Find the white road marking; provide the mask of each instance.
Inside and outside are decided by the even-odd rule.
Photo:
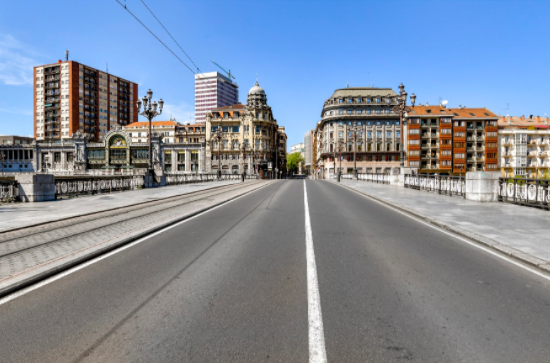
[[[474,242],[450,232],[440,228],[422,220],[415,216],[388,205],[355,190],[348,188],[347,189],[373,201],[385,207],[393,210],[408,217],[450,236],[484,251],[515,265],[535,274],[545,279],[550,280],[550,276],[535,269],[521,263],[513,259],[491,249],[482,245],[477,242]]]
[[[306,251],[307,267],[307,280],[308,298],[309,352],[309,362],[314,363],[327,362],[324,334],[322,315],[320,301],[320,297],[316,265],[312,235],[311,225],[309,211],[306,183],[304,179],[304,196],[305,218]]]
[[[141,238],[135,241],[120,247],[106,254],[97,257],[89,261],[58,274],[6,296],[0,299],[0,306],[8,302],[53,282],[93,264],[131,247],[132,247],[148,239],[200,216],[214,210],[251,193],[271,184],[271,182],[260,187],[245,193],[237,197],[227,201],[217,206],[202,212],[196,215],[171,225],[151,234]]]

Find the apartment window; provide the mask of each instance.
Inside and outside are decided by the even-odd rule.
[[[410,129],[409,132],[410,135],[419,135],[420,133],[420,129]]]
[[[67,162],[73,162],[73,153],[71,152],[69,152],[66,154],[67,158]]]
[[[380,98],[377,98],[376,101],[376,103],[380,103]]]
[[[351,104],[352,103],[352,99],[348,99],[348,104]]]
[[[339,99],[339,104],[342,104],[343,103],[343,99]]]
[[[339,131],[339,138],[343,138],[343,132],[341,131]]]
[[[372,137],[372,132],[371,131],[367,131],[367,137],[370,138]]]
[[[343,111],[341,110],[339,110],[339,114],[343,114]]]
[[[377,138],[380,138],[381,136],[381,131],[377,131]]]
[[[59,162],[57,163],[61,162],[61,153],[59,152],[54,152],[54,162]]]
[[[400,137],[400,131],[396,131],[395,134],[397,139],[398,138]]]
[[[391,133],[392,132],[388,131],[386,133],[386,138],[390,138],[391,137]]]
[[[357,103],[361,103],[362,100],[359,98],[357,99]]]
[[[239,131],[239,126],[233,126],[232,128],[232,132],[234,133],[238,133]]]

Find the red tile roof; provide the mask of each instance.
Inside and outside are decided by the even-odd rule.
[[[177,126],[177,122],[173,121],[152,121],[152,127],[169,126]],[[135,128],[148,127],[149,124],[147,120],[142,122],[137,122],[126,125],[125,128]]]

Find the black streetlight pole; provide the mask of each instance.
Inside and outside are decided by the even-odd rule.
[[[149,169],[152,169],[153,165],[152,158],[152,145],[151,141],[152,137],[152,119],[157,116],[161,114],[164,102],[161,98],[158,103],[158,105],[156,101],[151,101],[153,94],[153,92],[149,89],[146,96],[144,96],[142,100],[138,99],[136,102],[138,111],[138,114],[143,116],[147,118],[149,123],[149,160]],[[144,109],[142,113],[141,111],[142,101],[143,103]]]
[[[410,96],[412,108],[408,107],[406,104],[408,95],[405,91],[405,87],[401,82],[399,89],[400,96],[395,98],[398,104],[392,108],[392,111],[395,111],[399,113],[400,121],[400,167],[403,168],[404,166],[404,136],[403,132],[404,116],[406,112],[410,112],[414,107],[416,96],[414,93]],[[391,100],[391,95],[388,95],[387,98]]]
[[[5,159],[5,155],[2,151],[2,153],[0,153],[0,160],[1,174],[4,175],[3,167],[3,163]]]
[[[357,121],[354,121],[353,127],[351,129],[351,137],[354,142],[354,175],[357,180],[357,173],[356,160],[357,140],[359,136],[358,133],[361,131],[358,131],[362,128],[357,125]]]
[[[221,179],[221,165],[220,152],[220,148],[223,137],[223,133],[221,123],[214,132],[214,137],[213,135],[212,140],[214,140],[217,142],[218,146],[218,179]]]

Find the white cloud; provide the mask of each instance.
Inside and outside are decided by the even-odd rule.
[[[31,116],[33,115],[33,111],[32,110],[24,109],[10,109],[0,108],[0,112],[4,112],[14,114],[19,114]]]
[[[7,85],[22,85],[33,84],[33,67],[39,64],[37,59],[40,55],[35,52],[30,50],[28,46],[20,42],[10,35],[0,35],[0,81]]]
[[[177,122],[185,123],[191,120],[194,124],[194,107],[189,106],[186,102],[181,102],[180,104],[174,105],[165,103],[164,106],[163,111],[161,116],[157,116],[155,120],[169,120],[170,117],[175,118]]]

